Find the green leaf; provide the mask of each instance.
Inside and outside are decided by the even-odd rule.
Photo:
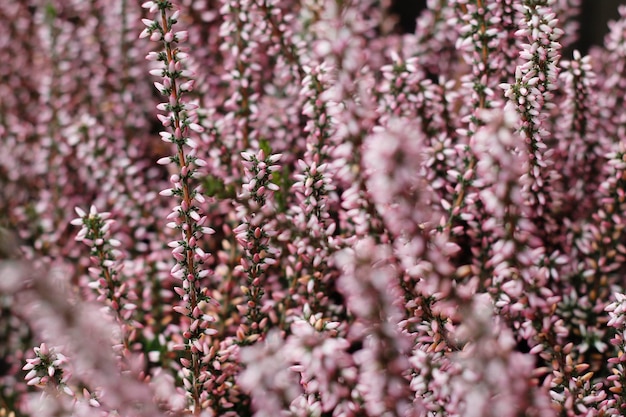
[[[45,5],[45,10],[44,14],[46,22],[50,23],[57,18],[57,11],[54,5],[50,2]]]
[[[235,189],[233,185],[226,186],[221,178],[214,176],[210,174],[203,178],[202,183],[203,188],[205,196],[212,197],[220,198],[221,199],[234,198],[236,195]]]

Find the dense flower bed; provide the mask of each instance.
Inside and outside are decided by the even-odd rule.
[[[388,416],[626,416],[626,264],[626,7],[601,47],[584,56],[574,49],[579,0],[429,0],[413,34],[400,34],[387,0],[164,0],[18,0],[0,6],[0,264],[0,416]]]

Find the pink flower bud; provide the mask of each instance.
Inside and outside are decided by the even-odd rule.
[[[175,37],[178,42],[185,42],[188,38],[188,31],[180,31],[176,33]]]

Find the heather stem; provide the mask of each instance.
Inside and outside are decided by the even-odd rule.
[[[477,0],[471,1],[459,0],[457,6],[461,21],[466,29],[458,43],[459,48],[467,49],[465,58],[472,67],[472,73],[464,77],[463,84],[473,90],[472,101],[472,107],[473,111],[469,118],[469,124],[466,133],[469,139],[473,136],[478,128],[484,124],[480,117],[482,110],[493,107],[493,99],[492,80],[496,72],[498,63],[496,57],[498,42],[498,33],[494,17],[494,3]],[[465,175],[459,177],[459,183],[455,189],[454,199],[449,209],[445,229],[449,231],[459,218],[469,188],[475,179],[476,156],[467,144],[465,148],[466,156]]]
[[[183,327],[184,349],[188,351],[191,359],[181,358],[183,382],[192,402],[192,409],[195,415],[199,415],[206,395],[204,385],[208,371],[201,359],[210,349],[209,337],[217,331],[208,327],[214,318],[203,311],[204,303],[210,301],[200,283],[201,279],[209,275],[209,270],[200,271],[199,266],[208,260],[209,255],[198,246],[202,235],[215,233],[212,229],[204,226],[207,219],[196,202],[202,204],[205,200],[199,188],[192,189],[190,183],[196,172],[197,167],[206,165],[205,161],[195,156],[196,143],[189,137],[190,131],[202,132],[203,128],[195,122],[197,116],[193,111],[197,106],[182,100],[182,95],[193,89],[193,80],[182,82],[181,78],[190,76],[191,72],[183,69],[183,61],[186,56],[175,44],[186,39],[187,32],[173,32],[172,27],[177,21],[179,12],[167,13],[173,8],[169,1],[149,2],[142,5],[154,12],[158,11],[160,19],[152,21],[143,19],[147,27],[140,36],[147,37],[154,41],[163,41],[164,53],[152,54],[147,58],[163,62],[163,68],[150,71],[154,75],[162,75],[163,83],[154,83],[160,93],[168,98],[168,102],[159,104],[158,110],[170,112],[168,116],[159,115],[159,120],[167,130],[160,133],[163,140],[176,145],[176,155],[159,159],[158,163],[163,165],[175,163],[179,172],[171,176],[170,181],[174,187],[162,191],[161,196],[178,196],[180,203],[172,211],[168,217],[171,221],[168,226],[180,232],[183,239],[171,242],[169,246],[173,248],[172,253],[177,263],[172,269],[172,276],[182,280],[183,285],[174,290],[182,297],[183,304],[173,309],[187,318]],[[186,147],[192,148],[187,152]]]

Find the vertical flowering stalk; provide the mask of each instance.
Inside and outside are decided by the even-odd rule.
[[[236,127],[234,134],[237,140],[237,149],[246,150],[250,148],[252,143],[257,137],[254,127],[254,123],[257,119],[259,94],[258,89],[258,80],[261,67],[256,61],[263,56],[260,46],[268,37],[260,28],[259,20],[262,16],[258,9],[257,2],[250,0],[224,0],[220,12],[223,16],[224,20],[220,30],[220,35],[224,40],[221,48],[231,53],[233,61],[228,64],[233,66],[230,71],[224,74],[223,78],[234,90],[229,98],[225,101],[225,106],[231,111]]]
[[[292,189],[295,197],[288,213],[288,218],[293,225],[293,231],[285,230],[278,238],[291,242],[286,246],[290,252],[288,272],[292,292],[300,290],[309,294],[304,298],[313,311],[317,312],[327,308],[328,295],[327,291],[332,285],[333,267],[328,255],[334,250],[333,237],[337,225],[331,217],[331,209],[337,202],[332,176],[329,168],[330,156],[333,146],[329,139],[336,129],[335,122],[331,114],[331,110],[335,104],[324,95],[332,83],[330,67],[324,63],[312,67],[305,66],[300,95],[304,102],[302,114],[306,119],[304,130],[306,134],[304,155],[296,164]],[[291,295],[289,304],[297,299]]]
[[[307,135],[307,143],[305,156],[305,160],[309,164],[315,161],[318,165],[326,162],[329,157],[329,138],[334,132],[336,127],[331,114],[333,106],[337,104],[330,101],[325,97],[324,92],[329,89],[333,82],[331,74],[332,67],[324,63],[311,67],[304,67],[305,74],[302,80],[302,87],[299,94],[305,101],[302,109],[302,113],[307,119],[304,129]]]
[[[241,329],[245,338],[242,342],[253,342],[266,330],[264,324],[268,321],[264,318],[262,299],[264,294],[263,285],[267,269],[275,264],[279,255],[276,248],[270,244],[270,239],[276,235],[275,221],[272,217],[275,213],[274,192],[280,188],[271,181],[273,173],[279,170],[280,166],[275,164],[281,159],[281,154],[268,155],[262,150],[255,154],[243,151],[242,156],[245,178],[240,198],[246,201],[240,207],[239,215],[243,222],[234,231],[239,242],[244,247],[244,255],[241,260],[241,266],[247,277],[247,287],[243,290],[248,302],[243,308],[248,321],[245,327]]]
[[[603,161],[600,156],[606,141],[598,134],[599,124],[599,111],[597,95],[593,93],[596,86],[596,77],[591,65],[591,59],[589,55],[584,57],[575,49],[572,61],[566,61],[561,64],[564,70],[560,75],[560,79],[564,81],[566,90],[566,97],[561,106],[570,110],[562,113],[562,118],[556,119],[568,125],[568,129],[560,129],[554,132],[558,141],[560,153],[565,165],[559,172],[563,172],[567,201],[566,207],[572,211],[572,215],[576,217],[587,214],[596,207],[591,206],[595,201],[586,197],[594,194],[598,187],[602,177],[600,172]]]
[[[329,195],[334,189],[327,172],[328,165],[324,163],[319,166],[315,161],[320,159],[320,154],[315,154],[312,162],[298,161],[298,165],[302,172],[293,176],[296,180],[293,187],[298,204],[291,207],[290,218],[296,229],[292,244],[287,246],[294,252],[294,272],[300,275],[300,279],[310,296],[308,300],[314,311],[319,311],[328,299],[326,291],[332,284],[332,262],[327,259],[335,250],[332,236],[337,225],[330,217],[329,204]],[[294,281],[291,285],[297,285]]]
[[[457,46],[463,53],[464,60],[471,66],[471,72],[462,77],[462,87],[471,92],[470,107],[470,114],[462,121],[468,123],[459,131],[466,141],[472,137],[480,126],[484,125],[484,121],[480,119],[482,110],[499,106],[500,100],[491,87],[498,84],[493,81],[501,73],[503,63],[502,44],[501,40],[504,34],[499,28],[501,9],[499,4],[493,1],[476,0],[472,1],[464,0],[456,0],[456,6],[459,17],[461,35],[457,41]],[[465,141],[462,152],[465,163],[464,172],[452,180],[457,181],[451,205],[448,210],[448,219],[446,225],[449,229],[460,220],[461,211],[469,202],[468,193],[475,177],[476,156]],[[466,214],[466,219],[477,216]]]
[[[486,112],[481,116],[489,123],[477,131],[473,141],[473,147],[478,159],[476,169],[482,185],[479,195],[485,213],[491,219],[480,226],[486,235],[483,239],[488,239],[488,244],[483,244],[481,249],[485,252],[480,256],[476,256],[476,267],[480,271],[481,287],[491,292],[498,309],[506,309],[499,313],[510,314],[509,304],[514,304],[523,293],[524,283],[521,274],[524,269],[530,266],[529,261],[532,257],[528,243],[534,232],[531,224],[523,219],[525,214],[523,210],[524,202],[520,193],[522,185],[520,178],[527,168],[528,161],[525,154],[514,151],[520,138],[512,132],[518,120],[513,110],[507,112],[492,111]]]
[[[626,179],[626,147],[622,141],[614,146],[614,150],[606,155],[605,176],[606,180],[599,186],[599,193],[601,206],[592,218],[593,222],[589,230],[589,235],[593,240],[587,240],[586,245],[581,245],[581,251],[586,255],[584,275],[591,286],[587,289],[593,305],[599,297],[606,300],[608,295],[599,292],[609,290],[610,285],[620,279],[623,264],[626,260],[626,247],[624,243],[624,237],[626,230],[626,204],[625,199]]]
[[[197,106],[183,99],[184,95],[193,89],[194,80],[189,79],[190,71],[184,69],[185,54],[177,45],[187,39],[187,31],[174,31],[173,27],[177,22],[179,10],[172,12],[173,6],[169,0],[144,2],[143,7],[155,14],[154,20],[144,19],[146,27],[139,37],[149,37],[151,41],[163,42],[162,52],[151,52],[146,59],[161,62],[161,67],[150,71],[152,75],[163,77],[161,82],[155,82],[155,86],[167,100],[156,107],[165,114],[157,115],[165,130],[160,133],[162,140],[175,146],[175,155],[159,159],[158,163],[163,165],[174,164],[178,171],[169,178],[173,186],[160,192],[161,196],[175,196],[179,201],[167,218],[172,221],[167,226],[180,232],[179,239],[169,243],[176,262],[171,272],[174,277],[182,280],[182,286],[175,289],[182,299],[182,303],[173,309],[186,317],[183,321],[183,336],[186,343],[181,347],[191,355],[181,360],[184,385],[192,402],[192,413],[199,415],[207,395],[205,383],[209,377],[206,365],[201,358],[210,351],[208,338],[216,331],[208,327],[213,318],[203,312],[202,307],[210,300],[200,283],[211,271],[200,267],[210,256],[198,246],[203,235],[215,232],[206,225],[207,217],[203,215],[199,205],[205,201],[199,187],[193,187],[192,183],[197,167],[206,165],[206,161],[195,156],[196,142],[190,138],[191,131],[200,132],[204,129],[195,122],[197,116],[193,112]]]
[[[520,52],[520,56],[525,62],[517,67],[514,84],[501,84],[507,98],[513,102],[521,116],[521,132],[526,142],[530,161],[527,174],[531,180],[524,189],[532,209],[531,216],[547,226],[555,226],[549,224],[549,217],[546,217],[557,203],[559,199],[553,186],[555,171],[551,168],[553,149],[547,149],[546,141],[548,134],[545,124],[548,110],[554,108],[552,91],[556,88],[560,45],[558,40],[564,32],[558,26],[558,21],[549,6],[552,1],[526,1],[518,7],[524,16],[521,28],[516,34],[521,37],[526,38],[528,43],[523,44],[524,49]]]
[[[460,29],[461,35],[456,46],[464,52],[464,58],[472,68],[472,72],[464,77],[463,81],[466,88],[471,89],[474,113],[470,117],[469,132],[467,132],[470,136],[475,132],[476,128],[482,124],[479,117],[480,110],[497,106],[498,101],[492,88],[494,84],[492,78],[497,75],[502,63],[500,48],[502,34],[499,30],[500,15],[501,11],[498,4],[492,1],[478,0],[471,1],[465,0],[457,0],[457,9],[459,13],[459,20],[462,25]]]
[[[342,188],[341,197],[342,201],[339,213],[339,226],[350,238],[344,242],[348,245],[359,236],[378,235],[382,226],[377,212],[367,199],[363,178],[357,175],[361,164],[361,146],[365,137],[369,133],[375,122],[375,103],[373,99],[374,74],[368,65],[369,56],[365,52],[368,33],[368,26],[372,24],[368,12],[375,8],[371,0],[353,3],[332,0],[328,0],[324,3],[323,17],[312,26],[312,30],[317,37],[313,49],[316,58],[327,63],[337,70],[333,85],[323,94],[328,99],[327,106],[331,101],[335,103],[330,110],[336,126],[328,141],[333,144],[330,155],[333,160],[329,167],[338,188]]]
[[[137,298],[135,294],[129,291],[128,282],[122,282],[120,274],[123,267],[121,250],[117,249],[120,245],[120,241],[111,237],[110,229],[114,221],[108,212],[98,212],[96,207],[92,205],[88,213],[76,206],[75,210],[79,217],[71,221],[71,225],[82,226],[75,239],[90,247],[90,258],[93,264],[88,270],[90,276],[93,280],[87,285],[99,292],[98,301],[107,301],[115,316],[122,328],[124,351],[128,350],[133,331],[132,313],[138,307],[130,299]]]
[[[386,127],[376,127],[373,133],[364,140],[363,160],[370,198],[380,212],[393,246],[394,254],[403,270],[397,278],[403,292],[404,311],[407,315],[400,325],[414,338],[415,347],[412,359],[420,365],[415,366],[411,387],[418,395],[413,405],[423,410],[434,410],[449,402],[445,390],[436,387],[441,380],[434,381],[431,370],[450,367],[443,353],[452,346],[448,337],[453,315],[459,306],[454,294],[459,288],[453,285],[454,267],[450,261],[459,247],[446,239],[445,233],[432,234],[435,223],[442,216],[433,207],[434,193],[424,174],[428,148],[423,146],[426,139],[419,134],[419,128],[406,119],[396,118],[390,120]],[[356,302],[360,297],[347,297],[349,302]]]
[[[378,127],[374,128],[372,134],[365,138],[363,149],[363,163],[370,202],[378,211],[393,243],[395,254],[405,269],[407,281],[421,277],[424,294],[431,295],[438,291],[444,298],[453,290],[450,278],[455,272],[449,260],[459,249],[458,245],[448,241],[445,233],[434,236],[430,234],[437,220],[442,217],[432,200],[437,196],[432,190],[423,173],[426,154],[423,144],[424,139],[422,135],[409,136],[409,132],[419,132],[419,128],[414,126],[407,120],[398,118],[390,121],[386,128]],[[412,293],[416,287],[414,283],[408,283]]]
[[[533,223],[529,221],[521,191],[528,179],[524,175],[528,166],[527,154],[518,150],[519,136],[513,133],[519,121],[513,109],[506,108],[504,112],[493,110],[482,115],[488,124],[479,130],[474,138],[474,149],[478,157],[477,174],[481,184],[479,195],[486,219],[481,227],[484,234],[480,247],[471,249],[476,253],[480,252],[480,256],[475,256],[473,267],[480,276],[479,290],[490,294],[495,304],[495,310],[510,326],[527,329],[521,335],[532,348],[547,339],[562,341],[555,333],[557,317],[553,315],[552,306],[560,301],[559,291],[550,284],[558,278],[558,273],[569,258],[558,251],[546,255],[544,247],[538,243],[537,232]],[[536,337],[538,333],[551,336]],[[551,349],[553,345],[546,343],[546,348]]]

